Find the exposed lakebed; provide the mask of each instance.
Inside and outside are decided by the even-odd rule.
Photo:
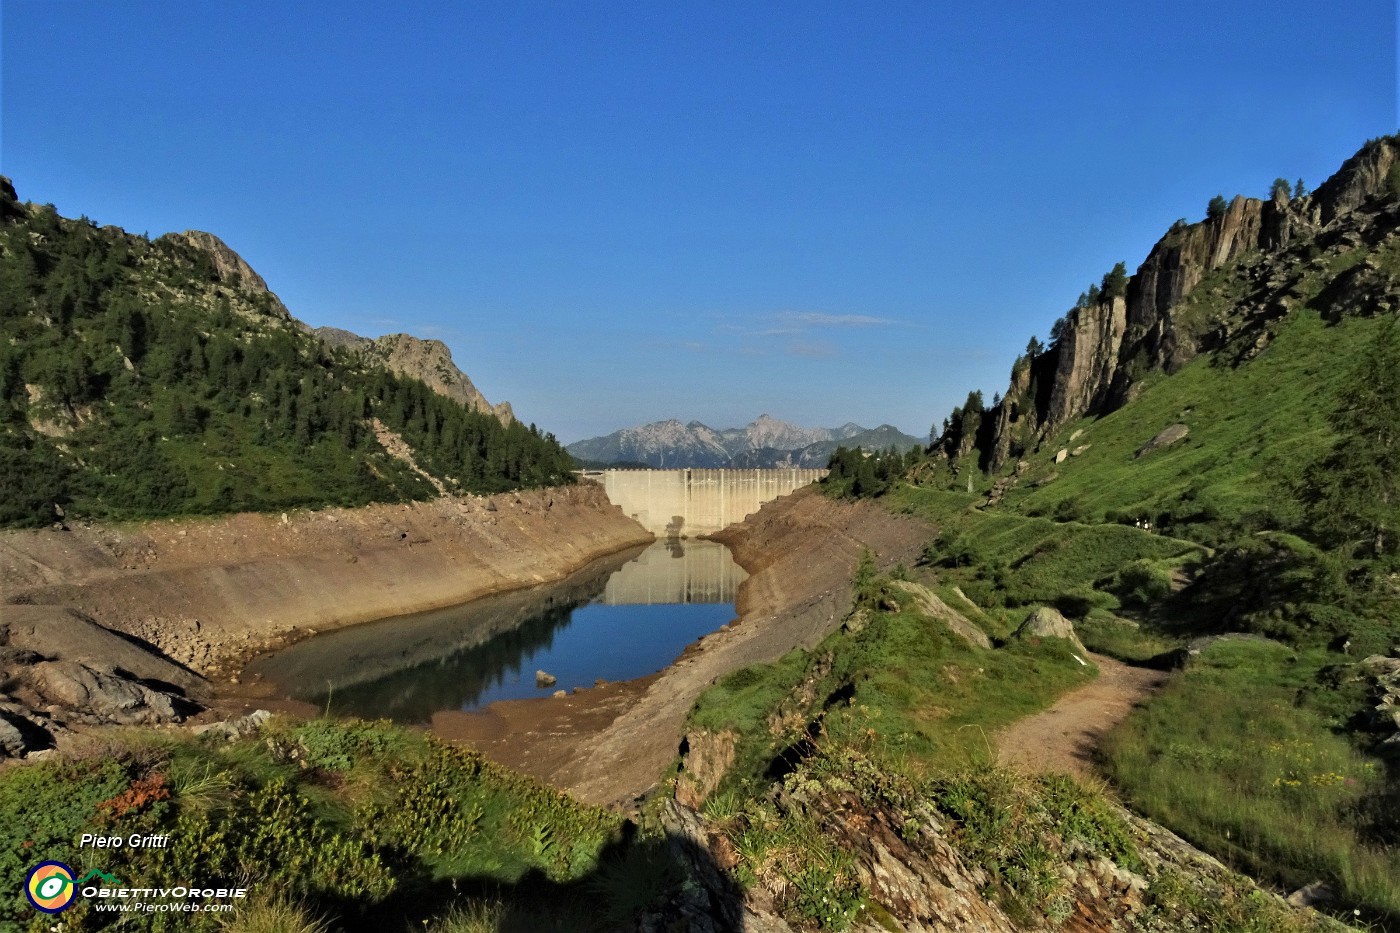
[[[477,709],[497,700],[549,696],[553,691],[593,686],[598,679],[617,681],[644,676],[668,666],[690,643],[733,619],[735,591],[746,575],[723,545],[712,541],[672,540],[602,558],[558,583],[491,596],[461,606],[393,618],[318,635],[254,661],[246,670],[277,685],[285,695],[313,703],[336,714],[425,724],[439,711]],[[549,671],[558,681],[546,689],[536,685],[535,670]]]

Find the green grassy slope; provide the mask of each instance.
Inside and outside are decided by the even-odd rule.
[[[1329,447],[1334,437],[1328,421],[1340,386],[1353,361],[1377,334],[1379,320],[1348,318],[1335,325],[1325,324],[1316,312],[1301,311],[1290,318],[1266,353],[1235,368],[1202,356],[1174,375],[1154,374],[1131,405],[1100,418],[1087,418],[1067,427],[1028,458],[1033,465],[1025,480],[1006,496],[1006,507],[1025,514],[1053,514],[1066,503],[1090,520],[1146,518],[1163,530],[1216,544],[1242,523],[1288,524],[1299,520],[1296,489],[1304,469]],[[1191,435],[1172,446],[1137,458],[1134,454],[1161,430],[1176,423],[1186,424]],[[1052,461],[1059,450],[1087,449],[1057,465]],[[1052,474],[1056,477],[1044,485],[1035,485]]]

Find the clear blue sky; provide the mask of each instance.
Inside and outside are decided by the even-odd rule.
[[[1278,174],[1316,185],[1368,138],[1396,131],[1396,14],[1394,2],[944,3],[341,2],[4,0],[1,166],[23,197],[150,235],[191,228],[214,231],[247,259],[300,319],[372,335],[402,331],[441,338],[484,393],[568,441],[667,416],[733,427],[765,412],[806,425],[889,422],[921,436],[972,388],[1003,390],[1012,359],[1118,259],[1134,268],[1174,218],[1198,219],[1214,193],[1262,195]]]

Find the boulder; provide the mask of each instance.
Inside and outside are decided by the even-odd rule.
[[[260,709],[236,719],[217,722],[198,727],[194,730],[197,735],[206,735],[232,741],[257,733],[272,715],[268,710]]]
[[[1135,458],[1140,458],[1177,443],[1189,436],[1189,427],[1182,423],[1176,423],[1164,429],[1148,442],[1138,449],[1135,454]]]
[[[1286,899],[1287,904],[1294,907],[1318,908],[1334,901],[1336,897],[1335,893],[1324,881],[1318,880],[1306,885],[1290,894]]]
[[[1051,637],[1065,639],[1071,642],[1077,651],[1087,654],[1086,650],[1077,637],[1072,622],[1052,607],[1040,607],[1033,611],[1015,632],[1014,637],[1022,639]]]
[[[20,758],[31,752],[53,746],[51,737],[45,730],[14,710],[0,710],[0,760],[7,757]]]
[[[972,622],[948,605],[929,589],[919,584],[907,581],[892,581],[891,585],[914,597],[916,607],[923,615],[941,622],[953,633],[971,645],[988,649],[992,647],[989,637]]]
[[[707,797],[717,788],[735,761],[739,735],[729,729],[715,733],[703,729],[685,734],[683,745],[683,767],[677,779],[675,799],[686,807],[699,808]]]
[[[552,675],[542,670],[537,670],[535,674],[535,683],[538,688],[544,688],[552,686],[556,683],[556,678]]]
[[[24,737],[16,726],[5,715],[0,715],[0,757],[22,757],[28,749]]]
[[[27,679],[30,687],[51,703],[93,716],[101,721],[129,725],[146,725],[179,721],[184,718],[179,698],[153,689],[119,674],[116,670],[96,668],[78,661],[46,661],[35,665],[28,671]]]
[[[1381,655],[1371,655],[1361,662],[1362,668],[1371,676],[1381,680],[1388,680],[1392,678],[1400,678],[1400,658],[1388,657]]]
[[[1060,449],[1056,454],[1053,461],[1057,464],[1063,463],[1069,455],[1068,449]]]

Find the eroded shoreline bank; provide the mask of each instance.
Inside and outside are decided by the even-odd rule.
[[[493,593],[558,580],[601,556],[651,541],[653,536],[611,504],[598,486],[584,485],[473,498],[282,514],[241,514],[224,518],[4,533],[0,538],[0,596],[5,603],[72,608],[109,629],[144,641],[172,660],[203,674],[258,647],[322,630],[462,603]]]

